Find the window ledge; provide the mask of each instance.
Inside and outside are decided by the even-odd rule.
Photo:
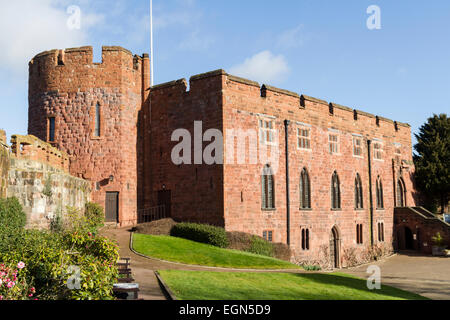
[[[354,208],[355,211],[365,211],[365,208]]]
[[[385,208],[376,208],[376,211],[385,211]]]
[[[105,138],[101,137],[91,136],[91,140],[102,140]]]
[[[261,208],[262,211],[276,211],[276,208]]]
[[[331,211],[342,211],[342,208],[331,208]]]
[[[310,208],[299,208],[300,211],[311,211],[314,209]]]

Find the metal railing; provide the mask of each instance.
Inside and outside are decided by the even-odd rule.
[[[146,223],[166,218],[166,209],[164,205],[160,206],[158,206],[146,209],[144,209],[138,210],[139,222],[140,223]]]

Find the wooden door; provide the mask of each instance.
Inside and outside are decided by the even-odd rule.
[[[162,191],[158,191],[158,206],[164,206],[165,208],[165,217],[171,217],[171,190],[160,190]]]
[[[105,215],[105,222],[118,222],[118,211],[119,197],[119,193],[117,192],[107,192],[106,194]]]
[[[340,241],[338,232],[336,228],[333,228],[331,232],[330,245],[330,256],[331,262],[334,268],[340,268]]]

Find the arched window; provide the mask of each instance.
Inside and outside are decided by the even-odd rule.
[[[406,191],[403,179],[401,178],[400,177],[397,181],[396,198],[396,206],[399,207],[404,207],[406,206],[406,202],[405,197]]]
[[[333,174],[331,184],[331,199],[332,209],[340,209],[341,207],[341,200],[340,187],[340,183],[338,175],[336,171]]]
[[[100,137],[100,124],[101,126],[100,119],[100,104],[98,103],[96,104],[95,113],[95,131],[94,133],[95,137]]]
[[[382,181],[380,176],[378,176],[376,183],[376,195],[377,205],[377,209],[384,209],[383,189]]]
[[[274,186],[274,179],[272,170],[270,166],[266,165],[264,168],[262,176],[262,209],[274,209],[275,207]]]
[[[363,201],[362,184],[361,179],[359,174],[357,173],[355,180],[355,208],[358,209],[362,209],[363,207]]]
[[[301,172],[299,188],[300,194],[300,208],[303,209],[310,209],[311,207],[311,196],[310,198],[311,191],[309,175],[306,169],[305,167]]]
[[[309,242],[309,229],[302,229],[302,240],[301,244],[302,246],[302,250],[308,250],[310,249]]]

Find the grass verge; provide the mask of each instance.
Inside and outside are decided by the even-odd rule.
[[[169,261],[195,265],[230,268],[253,269],[300,269],[300,267],[291,263],[273,258],[240,251],[220,248],[184,239],[167,236],[158,236],[139,234],[135,233],[133,236],[133,249],[138,252],[147,256]]]

